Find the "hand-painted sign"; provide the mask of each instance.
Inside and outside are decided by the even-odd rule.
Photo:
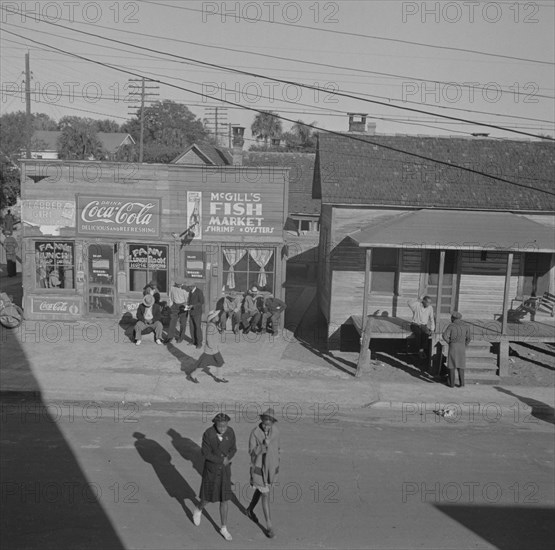
[[[276,233],[283,227],[282,213],[275,209],[270,211],[269,203],[271,199],[282,201],[281,197],[276,196],[275,192],[257,192],[248,193],[240,192],[209,192],[209,214],[205,228],[205,233],[248,234],[269,234]]]
[[[75,210],[76,206],[75,201],[57,200],[22,200],[21,207],[21,216],[22,222],[36,226],[75,227]]]
[[[147,245],[129,245],[129,255],[128,257],[129,269],[133,269],[144,270],[148,269],[152,271],[157,270],[166,270],[168,265],[167,250],[167,246]]]
[[[77,201],[76,230],[78,235],[93,235],[130,236],[145,238],[160,237],[160,224],[161,202],[159,198],[134,198],[77,195]]]

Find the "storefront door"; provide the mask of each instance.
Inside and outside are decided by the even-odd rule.
[[[116,312],[115,304],[117,303],[116,289],[115,264],[115,244],[110,244],[95,243],[88,245],[87,309],[89,315],[101,316],[114,315]]]

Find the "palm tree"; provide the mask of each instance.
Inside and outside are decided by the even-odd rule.
[[[266,147],[269,139],[281,137],[282,131],[282,124],[277,114],[271,111],[262,111],[256,115],[255,119],[251,127],[252,134],[258,139],[263,139]]]

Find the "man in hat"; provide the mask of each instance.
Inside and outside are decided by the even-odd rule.
[[[195,345],[198,350],[202,347],[202,332],[201,321],[204,305],[204,296],[202,291],[198,288],[193,279],[193,281],[189,288],[189,293],[187,305],[187,309],[189,313],[190,333],[192,341],[190,345]]]
[[[246,334],[256,327],[256,325],[259,320],[259,312],[256,301],[256,298],[258,294],[258,288],[254,285],[247,293],[243,303],[243,313],[241,317],[241,321],[243,328],[243,332]]]
[[[251,459],[250,470],[251,485],[255,491],[247,510],[247,516],[257,524],[258,520],[253,510],[262,497],[262,507],[267,527],[265,533],[270,539],[275,536],[272,525],[270,510],[270,488],[277,480],[279,471],[280,451],[280,438],[278,429],[276,425],[277,421],[273,409],[268,409],[260,415],[260,423],[252,430],[249,440],[249,454]]]
[[[220,335],[217,324],[219,319],[220,311],[213,310],[208,313],[207,318],[206,337],[204,351],[197,361],[192,371],[187,376],[187,380],[195,383],[199,383],[198,379],[194,376],[194,372],[199,369],[203,369],[210,366],[216,367],[217,376],[213,376],[214,380],[221,383],[226,383],[229,381],[221,376],[221,370],[224,364],[224,360],[220,351]]]
[[[465,383],[464,377],[464,373],[466,357],[466,348],[472,339],[470,327],[462,321],[462,316],[459,312],[455,311],[451,313],[451,322],[443,332],[442,337],[449,345],[447,365],[449,372],[449,380],[448,384],[451,388],[455,386],[455,369],[457,369],[459,378],[460,387],[464,387]]]
[[[199,507],[193,511],[193,521],[196,526],[200,525],[203,510],[208,502],[219,502],[221,525],[220,533],[226,540],[231,541],[232,537],[226,527],[228,507],[228,501],[232,498],[231,477],[231,461],[237,451],[235,435],[233,429],[228,426],[231,417],[223,413],[219,413],[212,419],[213,425],[204,432],[202,440],[202,454],[205,460],[199,497],[200,501]]]
[[[140,345],[142,342],[142,333],[146,330],[149,332],[154,331],[156,344],[162,344],[162,340],[163,326],[161,321],[162,311],[161,306],[155,302],[154,295],[148,294],[143,297],[143,300],[137,310],[137,322],[134,327],[135,341],[136,345]]]
[[[170,322],[168,330],[168,337],[165,343],[170,343],[175,337],[177,343],[181,343],[185,338],[186,327],[188,315],[188,311],[186,307],[188,302],[189,293],[185,286],[185,281],[182,279],[177,279],[174,284],[170,289],[168,296],[168,305],[170,308]],[[178,319],[180,324],[180,329],[177,335],[175,333]]]
[[[425,359],[429,350],[430,337],[435,329],[435,321],[431,297],[425,296],[414,300],[409,300],[408,305],[413,314],[411,329],[415,335],[419,349],[419,355],[420,359]]]
[[[270,330],[268,326],[268,320],[271,325],[271,332],[275,337],[279,337],[279,327],[281,314],[286,308],[286,304],[281,300],[271,295],[264,300],[264,312],[262,318],[262,326],[261,330],[264,334],[265,330]]]

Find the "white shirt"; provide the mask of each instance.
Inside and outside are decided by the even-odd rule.
[[[433,311],[433,307],[430,305],[425,308],[422,304],[421,300],[416,299],[408,301],[408,305],[413,312],[413,317],[412,321],[417,324],[422,325],[427,325],[433,332],[435,329],[435,323]]]

